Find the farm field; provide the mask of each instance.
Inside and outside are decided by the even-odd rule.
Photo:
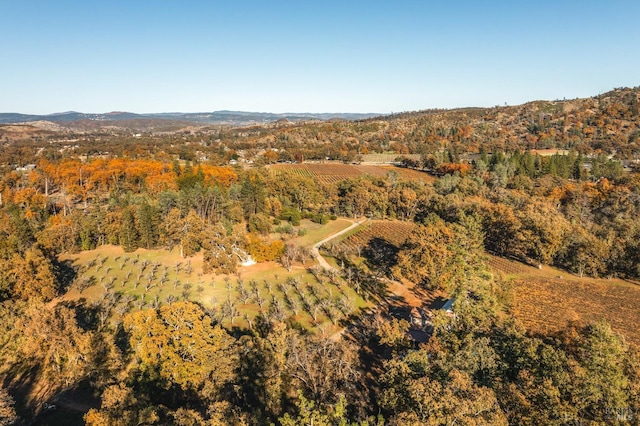
[[[374,153],[372,154],[366,154],[362,155],[362,161],[368,163],[391,163],[395,162],[398,157],[409,158],[418,161],[420,160],[421,156],[420,154],[408,154],[386,153]]]
[[[300,164],[275,164],[270,166],[271,173],[277,176],[289,174],[294,174],[318,180],[326,184],[336,183],[349,178],[355,178],[364,174],[376,177],[385,177],[390,170],[396,170],[401,177],[408,179],[420,179],[428,181],[430,175],[416,171],[388,165],[383,166],[335,163],[304,163]]]
[[[531,332],[545,334],[562,328],[572,321],[583,324],[605,319],[615,331],[625,336],[626,340],[637,348],[640,348],[640,286],[619,279],[597,279],[573,276],[564,271],[546,266],[541,270],[516,262],[491,256],[490,263],[492,267],[504,273],[512,280],[513,290],[513,313]]]
[[[357,229],[354,233],[345,236],[340,239],[339,244],[344,246],[349,249],[353,250],[367,246],[373,239],[378,239],[383,240],[398,248],[404,243],[415,226],[414,222],[409,222],[386,220],[372,220],[369,224]]]
[[[63,298],[68,301],[83,299],[105,306],[111,320],[118,321],[131,310],[152,308],[179,300],[189,300],[197,302],[208,308],[221,323],[228,327],[251,327],[256,317],[261,313],[282,320],[290,320],[307,329],[319,326],[338,327],[338,321],[358,309],[368,304],[336,274],[312,272],[307,268],[313,265],[295,265],[289,272],[276,262],[266,262],[240,268],[236,275],[202,274],[202,254],[186,259],[181,259],[177,251],[139,249],[132,253],[126,253],[118,246],[103,246],[98,249],[65,256],[61,259],[70,263],[78,272],[70,289]]]

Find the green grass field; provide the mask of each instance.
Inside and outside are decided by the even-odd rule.
[[[306,230],[306,234],[292,239],[291,242],[303,246],[309,247],[322,240],[348,227],[352,224],[352,221],[343,218],[339,218],[322,225],[307,219],[301,221],[300,229],[301,228]]]

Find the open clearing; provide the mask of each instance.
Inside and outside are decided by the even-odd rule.
[[[132,310],[155,307],[178,300],[193,300],[211,310],[226,327],[250,327],[256,316],[262,314],[294,322],[305,328],[320,326],[338,327],[339,321],[357,309],[370,305],[345,283],[338,273],[313,269],[315,262],[310,260],[303,264],[296,264],[289,271],[276,262],[265,262],[239,268],[235,275],[202,274],[202,254],[187,258],[180,258],[177,247],[173,251],[139,249],[132,253],[125,253],[121,247],[106,245],[93,250],[62,256],[61,260],[69,262],[77,272],[74,282],[63,298],[69,301],[85,299],[92,303],[105,303],[110,306],[112,320],[119,321],[123,315]],[[290,240],[302,246],[309,247],[349,226],[354,222],[346,219],[338,219],[321,226],[305,219],[300,226],[307,229],[307,235]]]
[[[615,331],[625,336],[626,340],[637,348],[640,348],[640,285],[617,279],[598,279],[574,276],[564,271],[546,266],[540,270],[520,263],[492,256],[490,263],[493,268],[503,272],[513,283],[513,313],[531,332],[545,334],[562,328],[572,321],[583,324],[605,319]]]
[[[188,259],[181,259],[176,251],[139,249],[133,253],[124,253],[120,247],[106,246],[66,257],[79,272],[72,288],[64,295],[64,300],[78,300],[83,298],[94,303],[108,299],[114,301],[112,318],[118,321],[127,312],[137,309],[146,309],[179,300],[190,300],[195,301],[212,310],[226,326],[248,327],[259,313],[272,315],[281,320],[291,320],[306,328],[322,325],[336,325],[338,321],[358,308],[367,306],[366,302],[360,297],[337,276],[314,275],[307,270],[310,265],[297,265],[288,271],[275,262],[267,262],[239,268],[238,274],[232,275],[201,274],[202,254]]]
[[[405,242],[415,227],[414,223],[410,222],[391,220],[371,220],[368,224],[341,238],[339,243],[352,250],[367,247],[373,240],[378,239],[385,241],[397,249]]]
[[[434,183],[437,179],[436,177],[426,172],[418,170],[390,165],[385,165],[381,166],[377,166],[381,169],[388,171],[395,171],[400,177],[402,179],[410,181],[421,181],[429,183]]]
[[[306,234],[289,240],[289,241],[301,246],[310,247],[319,242],[347,228],[353,224],[352,220],[341,218],[330,221],[324,225],[322,224],[315,223],[308,219],[301,220],[300,228],[306,230]]]

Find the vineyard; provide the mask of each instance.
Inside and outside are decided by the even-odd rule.
[[[356,229],[351,233],[345,234],[339,241],[333,242],[324,248],[323,253],[330,257],[337,258],[348,258],[352,262],[366,265],[369,270],[384,275],[388,275],[395,264],[400,247],[409,236],[415,226],[412,222],[390,221],[371,221],[363,226]]]
[[[519,274],[524,274],[533,269],[531,267],[519,262],[510,260],[496,256],[490,255],[488,258],[488,264],[492,269],[500,271],[504,273],[509,277],[517,276]]]
[[[398,170],[400,173],[401,168],[391,167],[387,166],[383,167],[371,165],[341,164],[343,163],[303,163],[299,164],[276,164],[270,166],[270,171],[275,176],[279,176],[296,175],[314,179],[326,184],[331,184],[352,178],[356,178],[362,175],[368,175],[376,177],[385,177],[389,170]]]
[[[513,313],[531,332],[545,334],[562,328],[570,322],[576,322],[582,325],[604,319],[610,324],[614,330],[626,337],[627,341],[640,348],[640,330],[637,326],[640,322],[640,286],[620,280],[581,278],[570,275],[565,272],[546,266],[541,270],[516,262],[491,256],[489,264],[513,279]]]
[[[369,163],[382,163],[386,164],[395,163],[397,158],[401,157],[405,158],[409,158],[416,161],[420,161],[422,155],[418,154],[408,154],[386,153],[376,153],[372,154],[366,154],[362,155],[362,161]]]
[[[369,224],[357,229],[355,233],[348,235],[338,243],[352,252],[357,251],[369,245],[375,239],[383,240],[398,249],[406,240],[415,226],[413,222],[391,221],[371,221]]]

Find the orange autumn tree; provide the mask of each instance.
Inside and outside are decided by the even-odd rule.
[[[65,159],[57,163],[44,160],[39,163],[42,176],[40,185],[46,186],[48,192],[55,190],[71,195],[75,201],[86,200],[89,194],[104,193],[115,190],[127,190],[135,192],[148,191],[153,194],[166,190],[177,190],[176,175],[174,171],[167,162],[145,159],[114,158],[112,159],[94,159],[86,162],[76,159]],[[203,165],[198,166],[203,176],[203,183],[207,186],[219,185],[228,187],[233,183],[238,181],[238,174],[230,167]]]
[[[472,165],[465,163],[442,163],[436,170],[438,174],[453,174],[457,171],[462,177],[472,170]]]

